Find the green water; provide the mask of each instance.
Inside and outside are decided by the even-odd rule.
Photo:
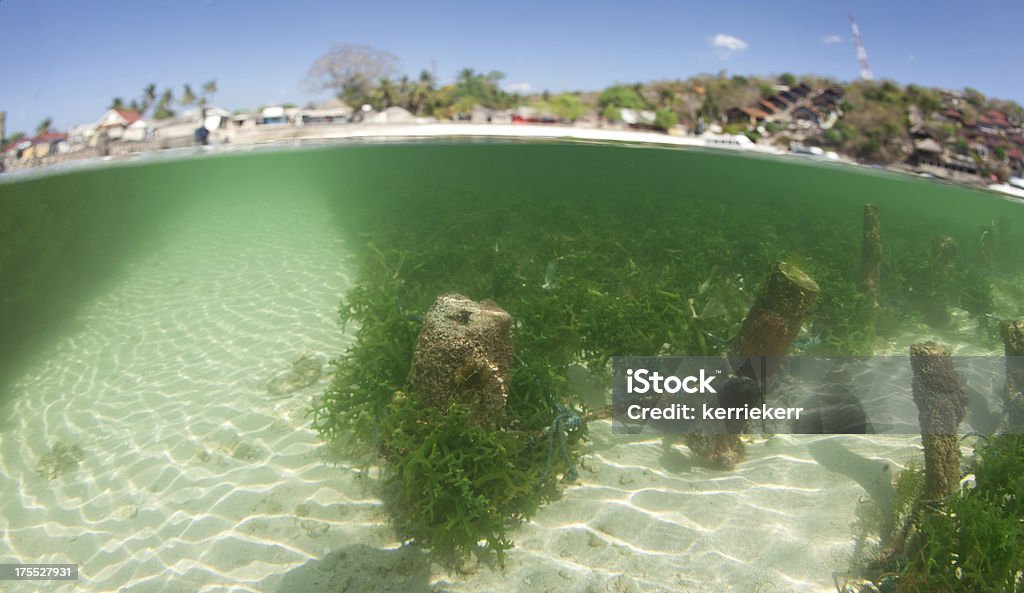
[[[757,453],[731,477],[690,466],[681,447],[663,455],[657,442],[621,441],[598,425],[583,455],[593,469],[519,530],[505,570],[453,575],[399,545],[390,517],[356,464],[327,465],[307,412],[329,384],[329,366],[318,381],[282,398],[266,392],[265,382],[306,352],[333,359],[351,345],[368,312],[411,319],[443,291],[494,299],[517,319],[517,354],[562,370],[580,361],[594,368],[616,354],[698,354],[722,352],[774,260],[796,261],[822,285],[820,303],[801,340],[823,353],[903,352],[912,340],[930,336],[965,354],[999,352],[993,320],[1024,316],[1024,208],[981,192],[852,167],[701,151],[570,144],[464,142],[353,146],[223,155],[100,168],[0,182],[0,431],[2,562],[78,562],[89,576],[82,590],[175,590],[158,576],[176,565],[185,591],[208,587],[314,591],[313,573],[331,563],[329,583],[371,583],[369,574],[394,573],[382,582],[409,590],[571,587],[564,576],[606,569],[579,587],[594,590],[621,588],[684,590],[712,582],[726,588],[766,586],[825,591],[853,553],[851,526],[861,486],[816,466],[800,438]],[[866,337],[860,327],[869,309],[857,288],[863,203],[879,205],[884,249],[879,329]],[[74,470],[48,481],[35,470],[57,442],[79,445],[85,454]],[[848,441],[861,454],[905,465],[916,448],[913,439]],[[957,243],[956,272],[945,283],[934,280],[930,242],[941,234]],[[337,307],[353,286],[367,299],[344,333],[338,326]],[[950,320],[929,326],[926,310],[936,299],[951,309]],[[982,229],[990,224],[999,230],[991,254],[983,254]],[[732,518],[712,520],[724,503]]]

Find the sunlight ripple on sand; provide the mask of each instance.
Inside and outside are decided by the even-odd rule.
[[[350,271],[327,204],[318,196],[293,196],[286,206],[228,198],[203,202],[169,227],[163,247],[128,266],[116,287],[81,308],[76,329],[43,353],[18,381],[7,429],[0,436],[0,562],[78,562],[82,581],[45,586],[48,591],[192,592],[199,591],[286,591],[296,581],[312,592],[376,578],[389,585],[462,591],[831,591],[832,572],[845,569],[854,549],[853,522],[865,491],[854,481],[823,468],[807,452],[809,442],[835,438],[854,452],[899,466],[918,450],[915,438],[795,437],[754,441],[748,459],[732,472],[715,472],[691,464],[686,447],[657,438],[613,435],[608,421],[593,424],[591,446],[578,482],[512,535],[516,543],[503,572],[483,567],[464,574],[448,573],[403,550],[374,491],[372,473],[326,463],[306,412],[325,380],[286,397],[269,396],[263,383],[307,351],[329,358],[342,351],[346,338],[336,324],[336,310]],[[56,442],[79,445],[84,455],[77,468],[49,482],[35,473],[36,464]],[[5,592],[41,591],[34,582],[9,583]]]

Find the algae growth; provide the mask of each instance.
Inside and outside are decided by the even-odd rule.
[[[49,481],[76,470],[79,464],[84,458],[84,451],[77,445],[58,441],[52,446],[50,451],[39,460],[36,467],[37,474]]]
[[[991,278],[1021,271],[1021,236],[1003,233],[997,273],[975,265],[985,259],[976,232],[1003,207],[978,208],[967,191],[809,166],[788,178],[797,165],[674,151],[547,145],[437,145],[428,154],[390,146],[388,156],[404,175],[353,182],[350,197],[335,202],[357,266],[357,278],[338,310],[342,324],[355,329],[353,346],[335,361],[331,386],[313,408],[314,426],[330,444],[350,438],[384,459],[384,487],[399,534],[447,556],[500,553],[512,545],[508,529],[559,492],[558,475],[572,481],[586,431],[586,410],[566,382],[568,367],[578,364],[604,380],[611,355],[714,355],[727,351],[772,262],[788,261],[816,280],[821,292],[797,342],[797,350],[827,355],[870,355],[879,344],[925,322],[941,322],[948,307],[963,308],[981,329],[992,311]],[[473,429],[464,407],[424,408],[407,383],[422,316],[437,296],[451,292],[493,301],[512,316],[515,354],[507,400],[506,430]],[[884,245],[876,294],[863,292],[860,274],[863,209],[867,197],[877,205]],[[958,250],[932,247],[938,234],[957,242]],[[359,199],[360,189],[372,187],[375,200]],[[722,167],[741,167],[745,175],[731,174]],[[476,372],[467,367],[461,378],[468,381]]]

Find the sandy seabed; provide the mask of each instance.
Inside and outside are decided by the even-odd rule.
[[[285,397],[268,394],[265,382],[307,352],[326,359],[342,351],[348,339],[336,324],[336,311],[352,271],[326,199],[313,196],[292,200],[285,211],[238,197],[200,203],[167,226],[161,247],[129,264],[111,289],[83,306],[70,329],[25,368],[6,407],[0,445],[0,562],[78,563],[79,582],[7,582],[3,591],[101,592],[536,591],[583,592],[684,591],[834,591],[833,573],[844,571],[857,550],[857,512],[866,496],[863,481],[887,479],[918,451],[917,439],[906,437],[775,437],[753,441],[748,458],[733,472],[716,472],[691,464],[686,447],[656,437],[615,435],[609,422],[596,422],[580,479],[512,535],[516,543],[503,570],[480,565],[460,574],[447,572],[413,548],[401,546],[375,493],[374,471],[327,463],[306,412],[327,378]],[[809,444],[836,441],[873,461],[844,473],[831,471],[811,457]],[[36,468],[57,442],[79,447],[83,455],[77,467],[49,481]]]

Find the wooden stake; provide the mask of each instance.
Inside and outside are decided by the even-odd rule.
[[[1005,406],[1007,414],[1008,426],[1006,432],[1013,434],[1019,434],[1024,433],[1024,319],[1003,321],[1001,331],[1006,359],[1006,377]]]
[[[776,262],[770,267],[768,276],[761,293],[746,316],[732,349],[733,356],[742,357],[777,357],[785,355],[801,328],[803,321],[811,310],[820,288],[812,278],[795,266],[784,262]]]
[[[958,489],[960,477],[960,460],[958,427],[964,416],[966,404],[965,387],[963,380],[954,370],[949,349],[932,342],[913,344],[910,348],[910,358],[913,375],[912,389],[914,402],[918,409],[925,459],[925,482],[923,496],[925,500],[941,499]]]
[[[861,289],[871,300],[874,306],[878,306],[878,295],[880,279],[880,270],[882,255],[882,248],[880,232],[880,222],[878,208],[873,204],[864,204],[864,219],[862,249],[861,284]]]
[[[733,367],[735,373],[763,384],[774,369],[778,358],[784,355],[800,331],[803,321],[811,310],[820,288],[812,278],[795,266],[784,262],[776,262],[770,267],[768,276],[760,294],[748,313],[733,344],[732,353],[737,360]],[[726,434],[684,435],[684,441],[694,454],[708,464],[719,469],[731,469],[744,455],[744,445],[739,435],[746,431],[747,421],[732,420],[725,423]],[[724,392],[719,395],[719,405],[726,407],[748,405],[749,391],[738,390],[732,394]]]

